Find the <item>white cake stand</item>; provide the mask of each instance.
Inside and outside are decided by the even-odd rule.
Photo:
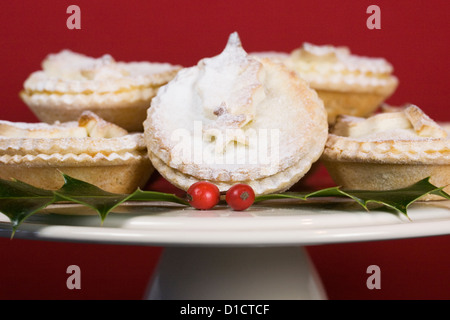
[[[382,209],[375,209],[367,212],[351,201],[330,202],[330,200],[315,201],[289,201],[256,205],[244,212],[234,212],[222,206],[210,211],[200,211],[175,205],[152,203],[124,204],[112,212],[101,227],[99,217],[84,207],[77,205],[55,205],[27,219],[16,232],[15,237],[25,239],[144,245],[165,247],[145,298],[152,299],[210,299],[214,300],[267,299],[327,299],[320,281],[302,246],[308,245],[408,238],[450,234],[450,201],[416,203],[409,208],[409,219],[402,215]],[[8,219],[0,213],[0,236],[10,237],[11,229]]]

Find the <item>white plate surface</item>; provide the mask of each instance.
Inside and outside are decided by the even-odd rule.
[[[234,212],[225,207],[219,207],[214,210],[201,211],[190,208],[153,203],[125,204],[117,208],[109,214],[102,226],[97,215],[78,205],[53,205],[41,213],[31,216],[16,231],[15,238],[125,244],[136,244],[160,246],[272,246],[305,245],[365,241],[394,239],[442,235],[450,234],[450,201],[441,201],[413,204],[408,210],[410,221],[406,216],[375,207],[369,213],[351,201],[332,202],[323,201],[268,203],[252,206],[248,211]],[[11,237],[11,226],[6,216],[0,214],[0,236]]]

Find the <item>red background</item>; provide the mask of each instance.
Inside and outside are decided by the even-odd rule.
[[[400,81],[399,88],[388,101],[392,104],[415,103],[437,121],[450,121],[448,84],[450,45],[449,47],[448,0],[421,1],[376,1],[346,0],[342,1],[254,0],[207,0],[113,1],[100,0],[50,1],[3,1],[1,9],[0,47],[1,85],[0,119],[16,121],[38,121],[17,96],[30,72],[39,69],[42,59],[48,54],[66,48],[93,56],[99,56],[109,52],[118,61],[142,60],[177,63],[186,66],[194,65],[201,58],[218,54],[223,48],[230,33],[238,30],[245,49],[250,52],[272,50],[290,52],[306,41],[318,44],[347,45],[355,54],[384,57],[391,62]],[[142,297],[162,249],[157,247],[94,244],[0,239],[0,299],[138,299]],[[428,238],[313,246],[308,249],[331,299],[450,299],[450,235]],[[82,290],[71,290],[66,289],[66,267],[72,264],[79,265],[82,271]],[[365,284],[367,279],[366,268],[373,264],[380,266],[382,274],[382,290],[368,290]],[[376,3],[381,9],[381,30],[366,29],[366,7]],[[76,3],[81,9],[81,30],[68,30],[66,7]],[[329,177],[319,174],[311,177],[308,182],[316,186],[330,184]]]

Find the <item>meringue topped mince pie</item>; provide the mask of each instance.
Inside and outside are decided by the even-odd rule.
[[[43,123],[28,123],[0,121],[0,179],[16,179],[44,189],[59,189],[63,184],[62,172],[77,179],[93,184],[107,191],[115,193],[131,193],[138,187],[143,187],[154,170],[148,157],[142,133],[135,133],[129,134],[126,130],[104,120],[91,112],[87,111],[82,113],[78,121],[51,124]]]
[[[450,192],[450,139],[447,131],[427,116],[421,109],[414,105],[409,105],[396,112],[392,111],[378,114],[366,119],[352,116],[340,116],[331,130],[322,158],[321,157],[335,183],[348,189],[389,190],[406,187],[424,178],[431,177],[430,182],[439,187],[445,187],[443,191]],[[427,200],[441,198],[434,195],[427,195],[422,199]]]
[[[216,56],[200,60],[197,65],[181,70],[174,79],[161,89],[152,101],[143,129],[150,159],[157,170],[171,183],[185,191],[196,181],[209,181],[217,185],[221,191],[226,191],[235,183],[247,183],[259,194],[284,191],[302,178],[322,153],[328,132],[325,107],[313,89],[294,72],[290,71],[284,66],[271,60],[249,55],[243,48],[237,33],[232,33],[223,52]]]
[[[94,112],[105,120],[116,124],[129,131],[143,131],[142,124],[146,117],[146,111],[150,104],[151,99],[155,96],[158,89],[172,79],[181,67],[165,63],[137,62],[117,62],[109,55],[105,55],[99,58],[94,58],[67,50],[54,54],[49,54],[42,63],[42,70],[33,72],[24,83],[24,88],[20,94],[22,99],[41,121],[51,123],[58,121],[76,121],[82,112],[86,110]]]
[[[363,117],[370,116],[378,107],[384,101],[393,94],[398,85],[398,79],[392,75],[393,69],[392,65],[383,58],[376,58],[360,56],[351,53],[347,47],[337,47],[329,45],[315,45],[305,42],[301,47],[291,52],[290,56],[282,61],[290,68],[298,72],[301,77],[306,80],[324,102],[328,115],[328,121],[331,125],[339,114]]]

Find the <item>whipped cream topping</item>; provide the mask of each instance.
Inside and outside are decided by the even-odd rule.
[[[434,139],[442,139],[447,137],[447,132],[440,126],[426,115],[421,109],[414,105],[411,105],[398,112],[393,112],[381,113],[368,118],[362,118],[347,116],[340,117],[333,128],[332,133],[336,135],[347,137],[360,141],[375,141],[398,140],[421,140],[433,138]]]
[[[160,79],[160,74],[173,71],[177,71],[180,67],[171,65],[167,63],[133,62],[117,62],[111,55],[106,54],[98,58],[90,57],[79,53],[75,53],[67,49],[55,54],[49,54],[42,63],[42,70],[32,73],[28,79],[24,83],[25,90],[31,93],[35,92],[60,93],[113,92],[121,90],[130,90],[131,88],[161,85],[167,81],[164,76]]]

